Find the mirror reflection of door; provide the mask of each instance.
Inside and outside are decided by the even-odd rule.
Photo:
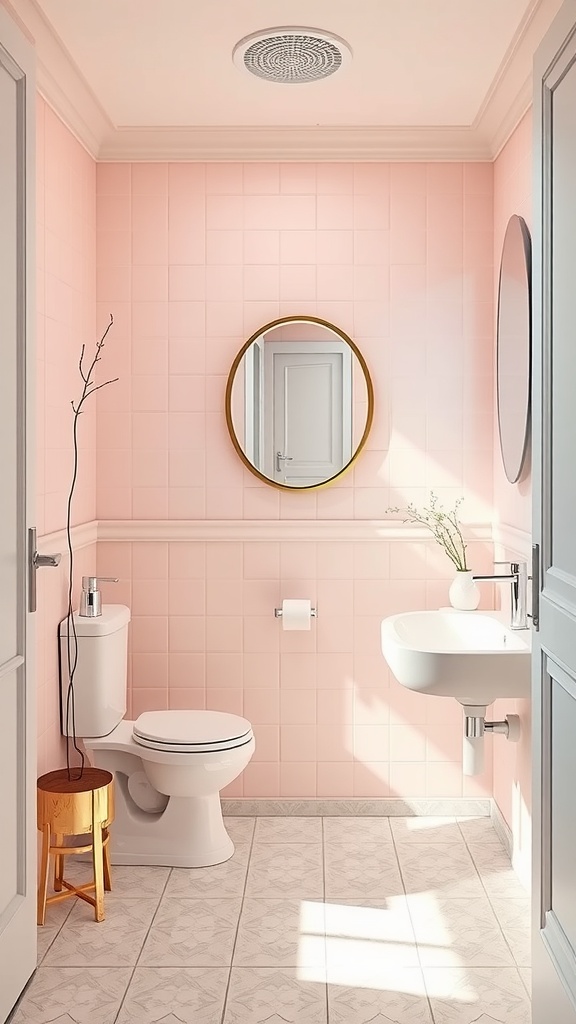
[[[264,426],[260,468],[269,479],[291,486],[302,487],[318,484],[335,476],[350,460],[352,452],[352,370],[351,349],[343,342],[335,338],[329,341],[300,342],[282,341],[266,341],[263,347],[264,406],[263,411]]]
[[[352,340],[337,327],[315,317],[302,316],[281,318],[263,327],[246,342],[232,364],[226,387],[226,420],[232,443],[245,465],[262,480],[280,488],[305,489],[317,487],[335,479],[354,462],[367,440],[373,416],[373,387],[364,357]]]

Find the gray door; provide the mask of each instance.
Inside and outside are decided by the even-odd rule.
[[[264,451],[266,476],[277,482],[297,487],[304,487],[320,483],[338,474],[351,459],[352,425],[352,368],[351,350],[346,343],[335,339],[329,342],[266,342],[264,347],[265,411]]]
[[[534,717],[534,861],[533,1024],[576,1024],[576,0],[567,0],[537,54],[535,65],[535,187],[534,336],[535,378],[534,407],[534,540],[539,544],[540,590],[540,629],[534,636],[533,683]]]
[[[0,491],[0,989],[0,1021],[4,1021],[36,966],[35,890],[36,878],[35,777],[36,773],[35,696],[31,653],[33,649],[33,616],[27,611],[27,530],[34,501],[33,481],[27,437],[34,436],[29,418],[34,402],[27,402],[27,393],[33,396],[31,368],[35,362],[29,325],[33,323],[35,308],[29,268],[34,266],[34,123],[35,93],[32,49],[0,5]]]

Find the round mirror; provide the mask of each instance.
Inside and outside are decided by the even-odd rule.
[[[353,463],[367,440],[373,416],[373,387],[365,360],[353,341],[336,326],[312,316],[283,317],[263,327],[248,340],[236,357],[230,371],[226,391],[226,419],[232,442],[245,465],[261,479],[281,488],[308,489],[321,486],[338,477]]]
[[[497,404],[501,454],[506,476],[511,483],[517,482],[521,474],[528,443],[530,415],[531,362],[531,246],[529,230],[521,217],[513,215],[508,222],[503,245],[500,269],[497,328]]]

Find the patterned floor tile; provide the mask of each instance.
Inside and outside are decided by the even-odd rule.
[[[326,896],[331,899],[376,898],[385,898],[389,896],[403,895],[404,891],[393,844],[367,844],[361,845],[343,844],[327,844],[325,850],[325,874]]]
[[[255,844],[250,861],[246,890],[246,896],[268,898],[298,897],[305,898],[318,898],[323,896],[322,846],[318,844],[284,844]]]
[[[117,896],[125,898],[160,898],[163,892],[171,870],[169,867],[153,866],[142,866],[112,865],[111,871],[112,881],[112,896],[106,896],[106,901],[113,899]],[[90,865],[85,862],[69,859],[69,863],[66,867],[65,877],[74,884],[78,884],[83,881],[88,881],[92,878]],[[90,914],[90,908],[86,905],[86,913]]]
[[[504,1024],[530,1024],[531,1018],[530,1002],[517,970],[513,968],[424,968],[424,976],[434,1018],[436,1024],[492,1024],[496,1022]]]
[[[422,974],[419,968],[397,968],[392,971],[383,969],[372,987],[361,986],[353,987],[342,984],[328,984],[329,1020],[331,1024],[432,1024],[432,1020]]]
[[[233,967],[232,971],[223,1024],[327,1024],[326,989],[322,971],[318,970],[319,981],[311,980],[292,969],[270,968],[247,968]]]
[[[173,868],[165,892],[165,897],[214,897],[237,896],[243,894],[245,883],[250,850],[249,844],[240,844],[231,859],[221,864],[203,868]]]
[[[531,902],[529,898],[495,899],[492,906],[517,965],[523,967],[530,967],[531,961]]]
[[[75,900],[71,898],[60,903],[47,907],[45,924],[37,927],[37,964],[41,963],[45,955],[67,919],[73,907]]]
[[[325,907],[327,977],[329,982],[354,987],[378,988],[380,976],[394,965],[401,967],[420,967],[414,934],[405,896],[393,896],[386,900],[359,899],[332,901],[327,902]]]
[[[170,967],[217,967],[230,965],[242,901],[240,897],[226,899],[209,898],[185,899],[168,898],[162,901],[147,938],[139,960],[139,966]]]
[[[325,911],[324,902],[297,898],[287,899],[263,899],[245,898],[243,905],[233,962],[234,966],[271,967],[325,967]]]
[[[503,848],[499,848],[492,844],[469,843],[468,847],[489,898],[525,898],[529,895],[512,868],[509,858]]]
[[[242,816],[225,819],[237,851],[228,863],[200,870],[113,866],[113,892],[106,896],[106,921],[96,924],[91,907],[74,900],[48,909],[46,926],[38,929],[41,965],[13,1018],[13,1024],[329,1024],[354,1024],[438,1024],[528,1024],[530,1019],[529,902],[489,818],[443,819],[363,817],[278,816],[257,819]],[[90,866],[71,859],[67,870],[71,881],[82,880]]]
[[[118,1018],[117,1024],[186,1024],[221,1024],[222,1013],[229,973],[228,968],[147,968],[137,967]]]
[[[460,898],[482,898],[485,894],[483,887],[467,848],[463,843],[458,845],[407,843],[397,843],[396,849],[407,893],[436,892],[449,899]]]
[[[519,968],[519,973],[526,990],[531,999],[532,981],[532,970],[529,968]]]
[[[490,817],[484,816],[482,817],[461,817],[456,819],[466,842],[475,842],[495,844],[503,848],[503,845]]]
[[[65,924],[46,955],[44,962],[45,966],[84,966],[113,967],[135,965],[158,904],[158,899],[136,901],[132,899],[117,898],[107,900],[105,908],[106,916],[104,922],[95,922],[92,909],[85,905],[92,915],[86,915],[84,906],[76,904]]]
[[[318,817],[260,817],[256,819],[255,843],[277,844],[282,843],[322,843],[322,818]]]
[[[324,836],[325,841],[334,843],[391,842],[392,836],[389,819],[385,817],[349,817],[327,817],[323,818]]]
[[[409,895],[408,901],[422,967],[501,967],[514,966],[514,961],[487,897],[466,899],[447,899],[426,893]]]
[[[16,1011],[11,1024],[51,1024],[57,1022],[64,1024],[113,1024],[132,973],[130,968],[78,968],[40,967],[33,978],[29,988]]]
[[[250,843],[253,837],[256,819],[254,817],[234,816],[225,816],[223,820],[227,831],[234,844]]]
[[[463,844],[463,837],[454,817],[439,818],[430,816],[415,817],[394,817],[390,819],[391,830],[395,841],[404,842],[428,844],[432,843]]]

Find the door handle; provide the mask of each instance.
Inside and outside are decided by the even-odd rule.
[[[293,457],[286,456],[280,452],[276,452],[276,468],[277,472],[281,472],[283,467],[280,464],[281,461],[285,462],[289,461],[293,461]]]
[[[540,545],[536,542],[532,547],[532,613],[531,615],[533,627],[537,632],[539,629],[539,611],[540,589]]]
[[[44,554],[40,554],[37,550],[37,531],[35,527],[28,530],[28,575],[29,585],[28,589],[29,597],[29,612],[35,612],[37,608],[37,596],[36,573],[37,569],[41,567],[57,567],[60,563],[62,557],[60,553]]]

